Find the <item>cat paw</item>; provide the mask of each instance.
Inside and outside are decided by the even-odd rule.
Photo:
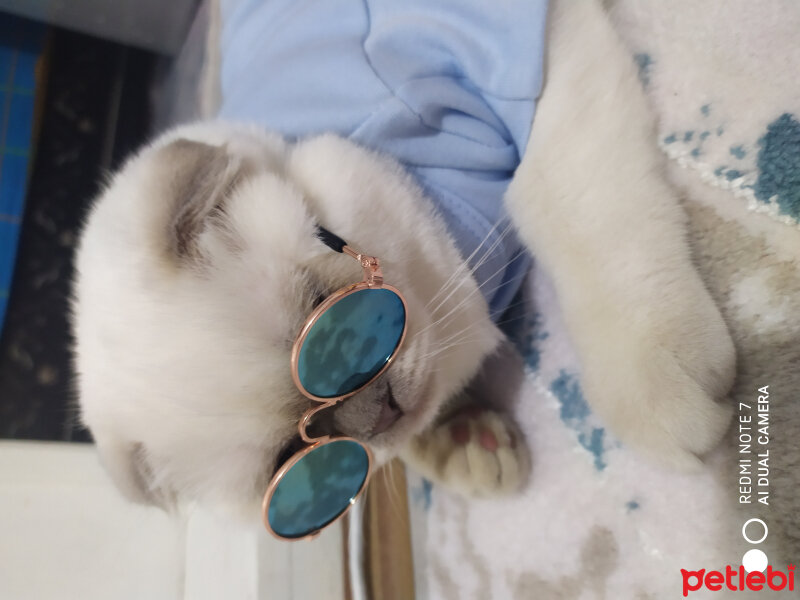
[[[733,343],[721,316],[707,294],[697,294],[693,303],[682,307],[666,305],[646,319],[631,319],[593,334],[600,344],[594,344],[591,352],[584,352],[582,383],[587,400],[608,423],[611,429],[624,443],[641,451],[663,465],[684,470],[697,470],[702,464],[701,458],[719,443],[729,427],[733,410],[726,397],[732,385],[735,371],[735,353]]]
[[[518,490],[527,479],[530,466],[529,456],[521,433],[508,417],[497,412],[476,407],[468,407],[457,412],[453,416],[412,440],[403,457],[407,463],[425,477],[454,491],[473,497],[487,497],[504,495]]]

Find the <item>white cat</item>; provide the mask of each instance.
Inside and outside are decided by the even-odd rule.
[[[129,161],[111,181],[94,206],[79,247],[73,309],[79,396],[83,421],[91,429],[106,468],[120,488],[133,499],[165,505],[194,500],[246,513],[259,504],[281,450],[296,434],[297,420],[310,403],[295,389],[288,364],[292,341],[319,297],[361,278],[357,263],[332,252],[314,236],[319,222],[363,252],[380,257],[386,281],[403,291],[409,308],[406,344],[389,371],[336,409],[336,429],[365,441],[381,462],[399,454],[436,481],[473,494],[492,494],[517,488],[526,473],[525,449],[507,418],[491,411],[467,411],[444,423],[435,421],[458,398],[502,339],[475,281],[429,200],[398,163],[329,134],[289,143],[257,126],[210,121],[169,131]],[[734,349],[724,323],[693,266],[685,236],[685,218],[675,191],[666,183],[648,109],[629,56],[612,31],[598,2],[555,2],[549,17],[545,84],[527,150],[505,199],[520,236],[553,279],[582,365],[585,397],[623,441],[668,464],[691,468],[721,438],[731,411],[722,402],[734,374]],[[374,430],[383,406],[391,395],[402,413],[386,431]]]

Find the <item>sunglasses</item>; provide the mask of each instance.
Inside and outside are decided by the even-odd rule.
[[[333,435],[313,437],[306,430],[313,416],[321,411],[334,406],[366,387],[388,368],[400,349],[406,333],[406,303],[399,291],[384,282],[378,258],[354,252],[343,239],[318,226],[317,237],[333,250],[351,257],[359,262],[364,272],[363,280],[340,289],[328,296],[307,318],[294,343],[291,355],[291,368],[294,381],[301,394],[321,404],[305,412],[298,423],[299,439],[281,456],[265,494],[262,506],[262,517],[267,530],[278,538],[292,540],[314,537],[324,528],[343,516],[365,488],[369,479],[373,457],[368,447],[353,438]]]

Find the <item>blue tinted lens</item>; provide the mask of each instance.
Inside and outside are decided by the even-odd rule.
[[[359,443],[348,440],[334,440],[311,451],[291,467],[280,480],[271,498],[268,510],[268,519],[270,526],[275,533],[285,538],[299,538],[320,530],[345,511],[359,492],[365,481],[369,470],[369,460],[365,448]]]
[[[406,316],[403,302],[396,293],[388,289],[362,289],[343,298],[327,309],[319,318],[308,333],[299,352],[298,363],[298,376],[306,391],[317,397],[330,398],[345,395],[363,386],[382,369],[396,350],[404,331]]]

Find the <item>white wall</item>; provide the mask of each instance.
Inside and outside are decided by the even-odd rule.
[[[198,0],[0,0],[0,10],[116,41],[168,54],[176,54],[184,39]]]
[[[93,446],[76,444],[0,441],[0,600],[86,600],[265,599],[343,598],[342,527],[333,526],[314,541],[289,543],[275,540],[256,523],[251,530],[236,529],[206,513],[195,511],[185,523],[174,520],[160,511],[130,504],[119,495],[100,466]]]

